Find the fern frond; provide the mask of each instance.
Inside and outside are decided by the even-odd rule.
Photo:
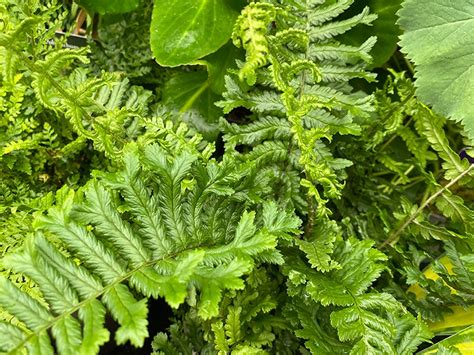
[[[390,322],[378,316],[372,311],[382,309],[391,313],[397,311],[399,305],[391,295],[387,294],[367,294],[357,298],[354,305],[339,311],[336,311],[331,314],[331,324],[338,330],[338,334],[341,341],[355,341],[354,346],[350,352],[354,354],[363,353],[374,353],[378,352],[387,353],[393,353],[395,349],[393,348],[391,339],[395,334],[395,328]]]
[[[6,344],[3,350],[15,351],[32,344],[49,340],[46,331],[50,329],[60,352],[75,353],[88,350],[95,351],[108,339],[108,331],[103,327],[106,308],[120,325],[114,337],[119,344],[129,341],[136,346],[141,346],[147,334],[147,313],[146,298],[136,299],[134,294],[157,297],[162,295],[172,307],[178,307],[186,298],[190,285],[194,285],[200,293],[197,309],[200,316],[207,319],[218,314],[223,289],[242,289],[244,285],[241,277],[252,270],[256,261],[282,263],[282,257],[275,249],[279,238],[288,238],[295,233],[300,222],[289,215],[278,216],[281,212],[271,203],[264,208],[262,225],[255,221],[256,212],[244,212],[235,230],[228,228],[224,219],[213,221],[215,230],[224,229],[223,239],[205,232],[212,217],[204,206],[212,205],[218,215],[228,209],[242,211],[237,206],[242,174],[225,163],[205,162],[199,154],[186,150],[172,153],[157,145],[142,148],[127,147],[122,169],[113,174],[99,174],[100,180],[91,181],[83,190],[83,196],[68,195],[61,206],[52,207],[47,217],[40,217],[35,226],[48,235],[56,235],[80,263],[69,260],[40,233],[28,243],[24,252],[10,255],[5,262],[15,270],[23,272],[37,282],[48,307],[25,294],[6,279],[1,282],[0,305],[26,324],[28,331],[17,328],[23,335],[18,342],[7,341],[0,333],[0,344]],[[220,188],[218,182],[225,177],[226,183],[234,183],[234,188]],[[184,209],[195,210],[195,221],[184,216]],[[79,320],[71,315],[78,310]],[[221,204],[215,205],[216,198],[221,199]],[[145,235],[150,230],[155,235]],[[194,184],[183,183],[194,180]]]
[[[352,0],[345,0],[341,1],[338,1],[333,4],[328,5],[320,8],[313,13],[309,15],[309,22],[315,26],[328,21],[338,16],[348,9],[354,1]],[[315,2],[315,4],[322,3],[324,2]]]
[[[474,264],[473,260],[474,250],[469,244],[465,245],[461,242],[448,241],[445,245],[446,254],[452,264],[450,270],[440,263],[436,263],[436,267],[435,270],[442,271],[449,286],[450,286],[458,292],[462,294],[468,299],[472,299],[472,296],[474,288]]]
[[[257,3],[253,2],[244,9],[234,25],[232,39],[234,44],[238,47],[243,47],[246,51],[246,59],[245,63],[239,72],[240,81],[246,79],[249,85],[254,85],[256,81],[256,75],[255,70],[267,64],[268,46],[267,40],[265,36],[267,32],[267,28],[275,18],[276,14],[276,9],[271,5],[267,3]]]
[[[228,113],[233,109],[237,107],[245,107],[257,113],[265,114],[277,114],[282,115],[285,109],[279,94],[274,91],[253,91],[250,93],[244,91],[236,80],[226,75],[225,80],[226,90],[223,94],[224,100],[217,102],[217,106],[222,107],[224,112]]]
[[[356,63],[361,60],[367,63],[371,62],[372,59],[369,53],[376,42],[376,37],[369,37],[360,47],[356,47],[342,44],[335,42],[324,44],[318,46],[310,47],[308,51],[308,55],[311,59],[321,61],[330,60],[335,62],[348,63]]]
[[[334,243],[340,232],[335,221],[331,221],[326,224],[322,224],[316,227],[313,231],[313,236],[307,240],[297,240],[297,243],[301,250],[305,253],[312,268],[322,272],[326,272],[331,270],[340,268],[339,263],[330,257],[334,250]]]
[[[407,353],[413,353],[417,351],[419,345],[424,342],[427,342],[431,339],[432,335],[425,323],[419,318],[415,318],[408,314],[407,314],[395,320],[395,325],[397,329],[397,335],[395,343],[397,353],[402,354]]]
[[[274,27],[265,26],[262,34],[255,35],[255,39],[265,38],[266,51],[269,55],[269,67],[265,61],[254,67],[258,74],[248,84],[259,84],[258,88],[244,89],[231,78],[226,78],[227,90],[224,94],[225,100],[219,104],[227,111],[239,106],[250,108],[258,117],[246,127],[222,123],[226,133],[225,140],[232,143],[228,147],[234,147],[240,144],[252,147],[245,159],[259,159],[258,166],[275,164],[281,158],[263,148],[272,146],[272,141],[287,147],[287,153],[296,164],[292,164],[288,170],[303,168],[305,180],[304,186],[308,188],[307,195],[316,200],[315,210],[319,216],[327,216],[326,202],[315,186],[320,185],[327,197],[337,198],[343,186],[333,168],[347,164],[331,164],[332,157],[327,156],[323,139],[331,140],[336,134],[357,134],[359,128],[352,121],[352,117],[367,117],[372,110],[371,97],[361,98],[351,94],[347,83],[351,78],[360,77],[370,81],[374,78],[364,72],[364,62],[368,62],[368,52],[375,41],[371,38],[359,48],[340,45],[334,37],[360,23],[369,24],[375,17],[369,14],[367,8],[360,14],[350,19],[337,22],[331,20],[344,12],[353,1],[339,1],[328,3],[321,1],[293,1],[260,4],[265,7],[273,7]],[[251,4],[243,12],[250,11],[257,5]],[[275,88],[280,92],[280,99],[276,101]],[[255,102],[256,98],[265,98],[266,102]],[[287,124],[281,124],[285,118],[289,125],[289,135],[287,131]],[[264,114],[277,118],[269,120]],[[240,35],[239,29],[233,34]]]
[[[436,201],[436,205],[440,211],[442,211],[443,215],[452,219],[454,223],[455,223],[461,226],[466,235],[474,235],[474,211],[467,206],[466,206],[465,202],[461,197],[454,194],[448,190],[445,190]]]
[[[422,132],[430,143],[432,147],[444,161],[443,166],[445,173],[446,180],[451,180],[455,178],[469,167],[469,163],[465,160],[461,160],[459,156],[454,152],[450,146],[445,134],[442,128],[444,124],[444,120],[442,117],[435,115],[432,111],[425,107],[418,110],[416,118],[420,123],[420,127]]]
[[[377,17],[377,15],[369,14],[369,8],[365,7],[361,13],[347,20],[335,21],[328,24],[317,26],[311,29],[309,33],[311,40],[315,41],[319,41],[323,42],[337,35],[343,34],[348,31],[355,26],[360,24],[364,24],[368,25],[372,23]],[[338,11],[333,10],[336,17]],[[308,18],[311,20],[311,17]]]
[[[322,272],[309,269],[301,259],[291,259],[285,268],[289,278],[289,291],[295,302],[294,306],[298,311],[300,302],[319,307],[317,321],[314,316],[309,315],[306,311],[298,312],[298,317],[301,323],[302,329],[297,331],[298,336],[308,340],[306,344],[314,353],[329,352],[333,347],[337,353],[348,353],[343,344],[351,346],[350,354],[369,353],[396,353],[396,346],[411,347],[403,332],[419,330],[418,337],[409,338],[417,345],[429,335],[426,325],[416,321],[410,314],[406,313],[400,303],[391,294],[372,291],[371,286],[385,268],[383,263],[388,257],[372,248],[371,241],[360,241],[350,238],[344,242],[337,236],[332,257],[337,266],[328,271],[316,265],[316,269]],[[332,329],[323,324],[325,315],[329,318]],[[337,338],[333,333],[337,330]]]
[[[224,120],[221,120],[221,124],[226,133],[227,143],[234,147],[237,144],[244,144],[252,146],[263,141],[270,139],[281,140],[290,138],[291,136],[290,126],[286,120],[269,116],[267,117],[263,117],[257,121],[244,126],[239,126],[236,124],[231,124]]]

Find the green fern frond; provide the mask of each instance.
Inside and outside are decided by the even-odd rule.
[[[344,242],[338,237],[335,242],[334,253],[330,256],[335,264],[332,270],[324,269],[317,262],[314,269],[309,269],[302,260],[292,259],[288,265],[299,266],[295,267],[284,266],[288,273],[291,293],[297,303],[300,299],[307,304],[324,306],[318,312],[318,319],[323,323],[324,316],[327,316],[333,329],[321,326],[311,315],[297,312],[303,328],[296,332],[298,336],[308,340],[305,344],[315,353],[330,353],[329,349],[334,348],[335,353],[346,353],[344,345],[351,344],[350,354],[369,353],[396,353],[396,346],[411,346],[404,343],[402,328],[397,322],[403,322],[406,326],[403,331],[418,329],[420,334],[409,339],[418,344],[429,334],[424,324],[417,322],[410,314],[406,313],[400,303],[389,293],[378,293],[371,290],[371,286],[385,268],[383,263],[388,257],[373,248],[371,241],[358,241],[351,238]],[[310,264],[315,262],[310,257]],[[337,337],[332,333],[337,330]],[[299,309],[296,302],[295,308]]]
[[[37,282],[48,307],[23,293],[7,280],[2,280],[1,306],[24,322],[29,330],[18,329],[22,335],[21,340],[12,345],[0,334],[1,344],[10,344],[2,350],[14,351],[37,342],[49,342],[45,332],[50,329],[60,352],[76,353],[90,349],[95,350],[109,338],[103,324],[106,308],[121,325],[114,336],[118,344],[129,341],[136,346],[141,346],[147,334],[147,314],[146,297],[138,301],[133,294],[137,292],[148,297],[164,296],[170,306],[177,307],[184,302],[191,284],[200,291],[197,307],[199,315],[205,319],[216,316],[223,289],[241,289],[244,285],[241,277],[252,269],[255,261],[282,263],[282,257],[275,249],[279,238],[288,238],[297,231],[299,222],[290,216],[280,217],[278,208],[272,204],[265,205],[263,216],[263,225],[259,228],[253,212],[243,212],[236,229],[227,229],[225,219],[214,220],[215,216],[233,209],[240,214],[238,191],[244,173],[226,164],[205,163],[199,155],[185,150],[173,156],[157,144],[140,149],[129,147],[124,157],[123,168],[112,174],[101,174],[99,180],[91,181],[78,196],[69,195],[61,206],[50,208],[48,216],[39,219],[35,225],[45,233],[57,236],[74,256],[80,260],[80,265],[66,258],[40,233],[29,242],[23,252],[11,255],[4,260],[8,266],[29,276]],[[235,183],[234,189],[219,189],[219,179],[225,179],[226,184]],[[215,231],[224,226],[224,234],[208,233],[206,228],[211,222]],[[71,315],[79,310],[79,320]],[[194,179],[194,184],[183,184]],[[216,199],[222,200],[220,204],[215,204]]]
[[[305,253],[312,268],[322,272],[326,272],[331,270],[340,268],[339,263],[331,258],[331,256],[334,250],[334,244],[338,235],[341,233],[337,225],[334,221],[331,221],[326,224],[322,224],[316,227],[313,231],[313,237],[306,240],[297,240],[297,244],[301,250]]]
[[[442,128],[445,121],[442,117],[436,115],[426,107],[422,107],[417,112],[416,120],[420,122],[420,125],[416,128],[421,129],[427,140],[431,143],[431,147],[437,152],[440,158],[444,160],[443,167],[445,171],[445,175],[446,179],[451,180],[453,179],[464,171],[469,167],[469,163],[465,160],[461,160],[459,156],[451,148],[444,132]]]
[[[267,117],[263,117],[257,121],[244,126],[240,126],[236,124],[230,124],[225,120],[221,120],[221,124],[223,128],[228,134],[227,142],[230,146],[234,146],[239,143],[253,146],[266,140],[271,139],[279,140],[284,139],[289,139],[291,136],[290,126],[286,120],[269,116]]]
[[[238,47],[243,47],[246,51],[246,60],[239,72],[240,81],[246,79],[249,85],[255,84],[256,80],[256,75],[255,70],[267,64],[268,48],[268,44],[265,36],[267,32],[267,28],[275,18],[276,14],[276,9],[268,3],[255,3],[253,2],[244,9],[234,25],[232,39],[234,44]]]
[[[346,164],[329,164],[335,158],[327,155],[323,140],[331,140],[336,134],[357,134],[360,128],[352,121],[353,117],[369,117],[369,113],[373,110],[370,96],[361,98],[351,94],[347,83],[351,78],[360,77],[370,81],[374,77],[364,72],[365,63],[369,61],[368,52],[374,43],[373,37],[360,47],[342,46],[334,37],[360,23],[368,24],[374,20],[375,16],[368,14],[368,7],[362,13],[350,19],[337,22],[332,20],[351,6],[352,1],[338,1],[329,3],[322,1],[292,1],[251,4],[242,13],[250,12],[259,5],[270,11],[274,21],[271,27],[262,22],[262,32],[254,35],[255,42],[265,38],[265,51],[270,59],[257,63],[248,59],[244,65],[251,65],[258,75],[253,75],[249,85],[259,84],[254,88],[247,88],[230,78],[226,79],[227,91],[219,105],[227,112],[238,106],[249,108],[257,116],[249,125],[221,124],[226,133],[225,138],[231,148],[239,145],[250,146],[252,150],[245,154],[245,160],[258,159],[258,165],[265,163],[270,165],[282,160],[284,149],[291,159],[299,163],[289,165],[289,171],[295,168],[305,175],[307,194],[316,200],[315,206],[318,216],[327,216],[324,199],[318,189],[319,184],[327,197],[338,198],[343,185],[335,172],[334,166],[342,167]],[[280,146],[281,155],[268,150],[274,141]],[[236,28],[234,35],[241,36],[242,28]],[[249,44],[252,37],[247,30]],[[247,49],[247,56],[252,54]]]
[[[229,113],[233,109],[237,107],[244,107],[250,109],[255,112],[261,114],[271,114],[284,116],[285,109],[279,94],[275,91],[267,91],[269,90],[262,91],[254,90],[250,93],[242,89],[240,84],[231,77],[227,76],[225,78],[226,91],[223,94],[224,100],[217,102],[217,106],[222,107],[225,113]]]
[[[463,295],[467,300],[471,300],[474,288],[474,249],[470,243],[464,243],[460,241],[448,241],[445,245],[446,254],[452,264],[452,269],[448,271],[442,263],[436,263],[435,268],[444,278],[449,285]]]
[[[337,35],[343,34],[348,31],[355,26],[362,24],[371,24],[377,17],[377,15],[369,14],[369,8],[365,7],[361,13],[357,15],[352,18],[345,20],[331,22],[327,24],[316,26],[311,29],[309,33],[311,40],[315,41],[319,41],[323,42]],[[331,18],[333,16],[337,16],[339,10],[335,8],[330,10],[332,10]],[[311,20],[311,15],[307,17],[310,22]]]
[[[395,345],[397,354],[413,353],[417,351],[419,345],[424,342],[428,342],[431,338],[432,334],[427,327],[420,317],[416,318],[416,319],[409,314],[405,314],[405,315],[395,320],[395,325],[397,329],[397,334],[395,342],[396,346]]]

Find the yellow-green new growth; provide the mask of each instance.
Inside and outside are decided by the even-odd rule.
[[[243,47],[246,51],[246,59],[245,63],[239,72],[240,81],[246,79],[249,85],[254,85],[256,81],[256,70],[261,67],[267,64],[268,48],[268,44],[266,36],[270,24],[275,18],[276,14],[276,10],[272,5],[264,3],[250,3],[242,12],[235,24],[232,37],[233,43],[238,47]]]

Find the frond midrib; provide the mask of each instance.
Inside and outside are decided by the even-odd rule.
[[[80,309],[89,302],[97,299],[111,289],[125,281],[131,277],[136,273],[142,270],[168,258],[174,258],[182,253],[199,248],[213,246],[208,244],[204,244],[196,246],[190,246],[177,252],[171,253],[164,256],[147,261],[133,269],[104,287],[99,291],[93,294],[89,297],[83,300],[67,311],[60,314],[52,319],[43,326],[31,332],[19,343],[12,349],[7,352],[7,355],[14,355],[19,351],[33,338],[40,335],[43,332],[51,328],[58,322],[68,316],[69,316]]]

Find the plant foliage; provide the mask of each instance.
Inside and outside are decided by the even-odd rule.
[[[474,168],[468,120],[440,108],[451,93],[431,99],[423,94],[423,85],[449,93],[453,87],[438,82],[456,69],[433,66],[425,72],[420,56],[436,61],[447,47],[431,40],[438,29],[450,28],[449,16],[469,16],[455,11],[470,2],[460,0],[444,6],[448,15],[435,18],[447,25],[425,28],[424,20],[439,13],[438,2],[422,13],[414,2],[406,0],[400,13],[403,32],[402,46],[408,57],[395,50],[393,36],[401,31],[395,26],[394,13],[397,4],[351,0],[308,0],[224,1],[86,2],[0,0],[0,239],[0,351],[9,354],[95,354],[103,351],[128,352],[131,346],[155,354],[412,354],[420,351],[456,354],[472,347],[472,316],[474,309]],[[391,38],[380,38],[380,28],[384,28]],[[414,59],[416,81],[408,59]],[[454,40],[450,56],[459,52]],[[411,30],[415,18],[420,30]]]
[[[472,41],[468,35],[464,35],[472,32],[474,28],[474,12],[470,1],[453,1],[447,7],[444,1],[406,1],[400,13],[400,25],[405,31],[400,43],[403,49],[416,65],[416,82],[420,98],[432,105],[435,111],[456,121],[463,123],[471,141],[474,141],[474,126],[472,102],[474,95],[473,83],[474,79],[473,62],[473,56],[474,50]]]

